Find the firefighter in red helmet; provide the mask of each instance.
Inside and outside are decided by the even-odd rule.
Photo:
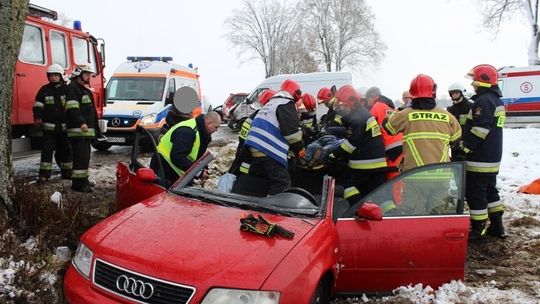
[[[500,199],[496,185],[499,168],[502,155],[503,128],[505,121],[505,111],[504,106],[500,99],[502,95],[498,85],[498,72],[492,65],[482,64],[475,67],[468,73],[468,77],[472,78],[472,85],[476,93],[472,98],[473,104],[466,121],[464,131],[462,147],[466,155],[466,199],[470,209],[472,230],[469,236],[470,240],[482,240],[487,234],[504,239],[507,235],[504,228],[502,219],[504,204]],[[485,228],[489,217],[490,226]]]
[[[304,93],[301,99],[302,105],[299,109],[300,115],[300,119],[303,135],[304,144],[308,144],[313,141],[318,137],[319,133],[319,126],[317,120],[316,114],[317,108],[317,103],[315,99],[312,95],[308,93]]]
[[[305,152],[304,147],[298,114],[295,103],[301,98],[302,92],[299,84],[292,80],[288,79],[282,83],[281,88],[264,107],[263,106],[254,118],[250,129],[246,137],[245,146],[249,151],[253,159],[248,173],[249,175],[267,180],[268,189],[266,194],[273,195],[281,192],[292,185],[288,169],[289,165],[288,160],[289,151],[293,153],[298,158],[303,156]]]
[[[360,105],[361,95],[350,85],[344,85],[336,93],[337,102],[343,106],[345,112],[342,119],[343,126],[350,129],[350,132],[341,143],[338,149],[332,153],[338,158],[345,157],[348,161],[348,168],[346,173],[344,198],[352,205],[359,203],[362,197],[386,181],[385,175],[387,170],[384,145],[382,139],[380,127],[378,123],[364,107]]]
[[[404,140],[404,160],[403,171],[420,166],[429,164],[449,161],[449,144],[461,139],[461,128],[457,119],[444,109],[435,106],[436,84],[430,76],[424,74],[420,74],[411,81],[410,90],[412,97],[411,107],[393,113],[382,123],[389,134],[394,135],[402,132]],[[438,178],[447,178],[446,176],[433,174],[430,179],[408,179],[406,184],[407,190],[403,196],[404,201],[402,206],[406,214],[429,214],[436,206],[426,202],[426,198],[430,197],[433,202],[442,202],[449,189],[443,185],[449,184],[447,180],[441,182]]]

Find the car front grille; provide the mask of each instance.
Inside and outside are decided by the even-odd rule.
[[[138,120],[138,118],[115,117],[114,117],[106,117],[107,123],[107,127],[110,128],[128,128],[133,126]]]
[[[165,304],[184,304],[189,302],[195,292],[195,288],[179,284],[168,282],[133,272],[108,263],[101,260],[96,260],[94,267],[94,272],[93,281],[96,286],[120,296],[140,303]]]

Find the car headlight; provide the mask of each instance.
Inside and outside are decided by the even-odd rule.
[[[75,255],[72,261],[76,269],[82,274],[88,278],[90,273],[91,265],[93,257],[93,252],[81,242],[79,242]]]
[[[154,124],[156,116],[156,115],[154,112],[153,114],[145,115],[145,116],[141,118],[140,123],[141,126],[144,126]]]
[[[280,293],[275,291],[266,291],[248,290],[230,289],[218,288],[214,288],[207,294],[201,304],[224,304],[228,303],[243,304],[278,304],[279,302]]]

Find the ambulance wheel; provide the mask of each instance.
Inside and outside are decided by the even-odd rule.
[[[109,143],[105,143],[94,141],[92,141],[91,144],[91,146],[95,149],[99,151],[106,151],[113,145]]]

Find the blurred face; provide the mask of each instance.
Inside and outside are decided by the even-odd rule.
[[[208,132],[208,134],[212,134],[218,130],[220,124],[216,122],[209,121],[207,122],[206,123],[206,128]]]
[[[409,92],[405,92],[404,94],[403,92],[402,99],[403,103],[406,104],[412,101],[412,96]]]
[[[450,94],[452,100],[457,101],[461,98],[461,91],[451,91]]]
[[[89,84],[90,78],[92,74],[91,72],[85,72],[87,71],[83,72],[82,71],[81,77],[82,81],[86,84]]]
[[[60,82],[61,78],[61,75],[57,73],[52,73],[54,74],[48,74],[48,78],[49,82],[53,83],[57,83]]]

